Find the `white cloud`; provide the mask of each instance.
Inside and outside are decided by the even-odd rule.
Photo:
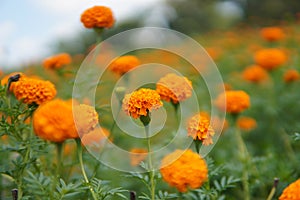
[[[5,22],[0,22],[0,41],[4,41],[8,39],[9,39],[9,38],[17,29],[17,27],[15,23],[11,21],[3,21]]]

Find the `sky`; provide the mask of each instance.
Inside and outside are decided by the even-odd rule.
[[[0,0],[0,70],[7,70],[29,64],[35,60],[40,60],[51,55],[51,51],[56,41],[65,38],[69,38],[73,36],[79,31],[85,30],[80,21],[80,14],[86,9],[95,5],[102,5],[110,7],[113,12],[117,22],[133,16],[139,11],[150,8],[162,3],[163,0],[77,0]]]

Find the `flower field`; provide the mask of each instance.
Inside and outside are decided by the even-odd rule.
[[[300,46],[300,28],[297,22],[280,24],[270,27],[239,27],[226,32],[212,31],[206,34],[196,34],[193,39],[204,47],[205,53],[179,47],[175,36],[172,48],[173,52],[166,48],[148,48],[117,52],[114,48],[116,44],[107,42],[102,37],[104,32],[114,28],[116,19],[110,8],[102,6],[95,6],[86,10],[78,17],[84,27],[93,30],[97,35],[97,42],[82,55],[71,55],[67,52],[61,52],[33,65],[25,66],[19,71],[1,71],[0,100],[0,132],[1,136],[0,167],[0,199],[77,199],[112,200],[125,199],[183,199],[187,200],[260,199],[300,200],[300,91]],[[177,52],[188,52],[188,57],[182,57]],[[191,60],[196,60],[199,65],[195,66]],[[135,41],[123,40],[129,43]]]

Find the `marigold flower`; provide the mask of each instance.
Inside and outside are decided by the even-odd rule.
[[[300,179],[297,180],[289,185],[289,186],[286,187],[279,198],[279,200],[299,200],[300,198]]]
[[[37,110],[34,112],[33,119],[33,124],[34,130],[36,135],[43,139],[48,140],[54,142],[62,142],[66,140],[66,139],[77,138],[79,137],[77,133],[74,121],[72,109],[72,104],[68,102],[58,99],[56,99],[45,103],[39,106]]]
[[[262,67],[268,70],[272,70],[275,69],[286,62],[287,61],[287,57],[285,53],[282,50],[274,48],[270,48],[268,49],[263,49],[256,52],[254,56],[255,62]]]
[[[202,186],[204,182],[208,179],[208,169],[205,160],[201,158],[198,154],[193,152],[193,151],[189,149],[187,150],[177,150],[163,158],[160,171],[164,181],[166,181],[170,186],[175,187],[181,192],[186,192],[189,188],[196,189]]]
[[[18,81],[14,83],[13,92],[15,96],[18,100],[22,100],[24,103],[29,104],[35,103],[39,105],[45,102],[49,101],[55,97],[57,92],[56,91],[55,87],[51,82],[37,79],[27,78],[23,78]]]
[[[14,72],[12,73],[11,73],[5,76],[1,79],[1,85],[3,86],[8,84],[9,80],[9,78],[14,76],[18,74],[20,75],[20,76],[19,80],[24,79],[22,78],[26,77],[23,73],[19,72]],[[10,91],[14,91],[13,90],[15,83],[16,82],[12,82],[9,89]]]
[[[194,137],[192,138],[195,140],[199,140],[203,142],[203,145],[208,145],[213,144],[212,137],[215,133],[211,125],[210,124],[210,118],[208,114],[199,113],[191,117],[188,121],[187,128],[188,136]]]
[[[140,65],[141,63],[139,59],[135,56],[129,55],[125,55],[127,56],[122,56],[116,59],[109,65],[109,69],[115,73],[119,75],[122,75],[134,68]]]
[[[62,53],[46,58],[43,62],[43,64],[44,68],[49,69],[59,69],[66,65],[70,64],[72,61],[72,59],[70,55],[66,53]]]
[[[237,121],[237,125],[241,130],[248,131],[249,131],[257,127],[257,123],[256,120],[250,117],[241,117],[240,118],[239,117]]]
[[[215,104],[220,110],[225,111],[229,113],[236,114],[241,112],[250,107],[250,98],[248,94],[246,92],[242,91],[237,91],[231,90],[233,91],[226,91],[218,96],[216,100],[215,99]]]
[[[82,144],[85,145],[95,145],[99,144],[102,140],[106,139],[110,134],[108,130],[104,128],[96,127],[98,128],[96,128],[88,133],[83,135],[83,137],[81,139]]]
[[[138,166],[142,161],[146,159],[148,152],[146,149],[138,148],[134,148],[130,150],[130,162],[131,166]]]
[[[267,28],[262,28],[260,33],[261,33],[262,38],[264,38],[266,40],[270,42],[277,41],[278,41],[284,38],[285,35],[282,29],[278,27],[265,27]]]
[[[286,71],[284,74],[283,78],[286,83],[288,83],[296,81],[300,79],[300,75],[298,71],[293,69],[289,69],[291,70]]]
[[[94,6],[84,11],[81,15],[81,21],[86,28],[109,28],[113,26],[114,22],[114,17],[112,12],[110,8],[103,6]]]
[[[176,104],[187,99],[187,98],[191,97],[192,93],[192,82],[185,77],[182,77],[172,73],[170,73],[163,77],[157,82],[156,86],[156,90],[159,94],[162,100],[164,100],[168,102],[172,101],[172,103]]]
[[[255,83],[258,83],[263,81],[267,79],[268,77],[268,72],[263,68],[257,65],[252,65],[248,67],[243,71],[242,75],[245,80]]]
[[[73,110],[74,118],[77,130],[77,131],[81,136],[88,133],[94,129],[98,123],[98,114],[93,107],[85,104],[79,104],[81,105],[77,105],[73,106]]]
[[[127,114],[136,119],[137,118],[141,116],[147,116],[149,111],[150,113],[151,111],[159,108],[163,105],[160,99],[160,95],[154,90],[150,89],[142,88],[130,94],[126,94],[123,100],[123,106],[122,104],[123,109]]]

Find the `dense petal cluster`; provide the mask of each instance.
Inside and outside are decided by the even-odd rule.
[[[125,55],[127,56],[122,56],[116,59],[109,65],[109,69],[115,73],[119,75],[122,75],[134,68],[140,65],[141,63],[139,59],[135,56],[129,55]]]
[[[62,142],[66,140],[66,139],[77,138],[79,137],[77,133],[74,121],[72,109],[72,103],[58,99],[50,101],[39,106],[37,110],[34,112],[33,119],[33,124],[34,130],[36,135],[43,139],[54,142]]]
[[[150,89],[142,88],[130,94],[126,94],[123,100],[123,106],[122,104],[123,109],[126,113],[134,118],[138,118],[141,116],[147,116],[149,111],[150,113],[152,110],[160,108],[163,104],[160,99],[160,95],[154,90]]]
[[[299,200],[300,198],[300,179],[298,179],[298,180],[292,183],[284,189],[284,190],[279,198],[279,200]]]
[[[300,80],[300,75],[298,71],[293,69],[289,69],[291,70],[286,71],[284,74],[283,78],[286,83],[294,82],[295,81]]]
[[[98,114],[93,107],[85,104],[78,104],[80,105],[75,105],[73,106],[73,110],[74,120],[76,125],[77,131],[79,134],[81,136],[88,133],[94,129],[98,123]]]
[[[148,154],[148,151],[146,149],[140,148],[134,148],[130,150],[130,162],[131,166],[138,166],[141,162],[145,160]]]
[[[83,135],[83,137],[81,139],[82,144],[85,145],[98,145],[110,135],[109,131],[107,129],[100,127],[98,127],[88,133]]]
[[[81,21],[86,28],[109,28],[113,26],[114,24],[114,17],[112,12],[110,8],[103,6],[94,6],[84,11],[81,16]]]
[[[268,72],[263,68],[257,65],[253,65],[248,67],[243,71],[243,75],[242,73],[244,79],[251,82],[256,83],[262,82],[268,78]]]
[[[237,91],[231,90],[233,91],[227,91],[219,95],[215,101],[215,104],[220,110],[225,111],[229,113],[236,114],[241,112],[250,107],[250,98],[248,94],[246,92],[242,91]]]
[[[192,85],[191,81],[184,77],[179,76],[173,73],[170,73],[163,77],[157,82],[156,86],[156,90],[159,94],[162,100],[164,100],[168,102],[172,101],[172,103],[176,104],[187,99],[187,98],[191,97],[192,93]]]
[[[198,154],[189,149],[190,150],[177,150],[163,158],[160,171],[164,181],[166,181],[169,185],[177,188],[181,192],[185,192],[189,189],[196,189],[202,186],[204,182],[208,179],[208,169],[205,160],[201,158]]]
[[[262,28],[261,30],[261,34],[262,38],[263,38],[268,41],[272,42],[274,41],[278,41],[284,38],[285,35],[282,29],[278,27],[265,27],[267,28]]]
[[[35,103],[39,105],[52,99],[56,96],[56,89],[54,85],[51,82],[38,79],[28,78],[23,78],[13,84],[13,92],[16,97],[18,100],[22,100],[24,103],[29,104]]]
[[[209,145],[213,143],[212,138],[212,137],[215,133],[211,125],[210,124],[210,119],[209,115],[201,113],[200,113],[193,116],[188,120],[187,127],[188,136],[194,137],[192,138],[195,140],[199,140],[203,142],[203,145]]]
[[[46,58],[43,62],[43,67],[47,69],[59,69],[66,65],[70,64],[72,61],[72,59],[70,55],[66,53],[62,53]]]
[[[254,56],[255,62],[262,67],[268,70],[272,70],[277,68],[281,65],[285,63],[287,60],[287,56],[284,51],[274,48],[270,48],[268,49],[263,49],[256,52]]]
[[[237,122],[237,126],[242,130],[249,131],[257,127],[257,123],[256,120],[250,117],[242,117],[238,118]]]

